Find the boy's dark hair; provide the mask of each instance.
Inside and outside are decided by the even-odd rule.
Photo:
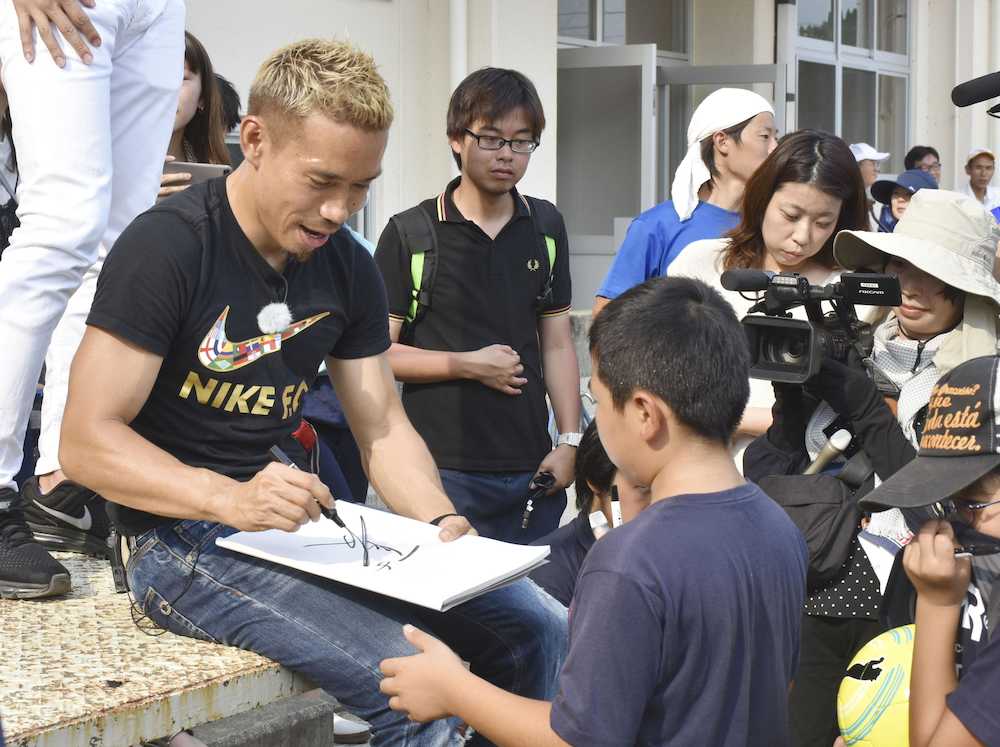
[[[528,119],[533,138],[538,141],[546,124],[543,107],[533,83],[524,75],[516,70],[486,67],[472,73],[463,80],[451,95],[447,115],[447,134],[450,139],[461,140],[465,135],[465,130],[477,121],[495,122],[518,108],[522,109]],[[462,169],[461,156],[452,152],[453,156],[459,169]]]
[[[745,334],[732,308],[719,293],[700,281],[681,277],[659,277],[634,287],[611,302],[596,316],[590,331],[590,349],[599,379],[610,390],[615,409],[621,409],[633,392],[642,388],[660,398],[686,427],[702,437],[725,443],[731,438],[743,415],[749,395],[749,352]]]
[[[700,144],[701,152],[701,159],[713,177],[720,176],[715,163],[714,135],[702,140]],[[750,117],[742,122],[721,131],[737,143],[741,143],[743,130],[747,127],[754,117]]]
[[[591,421],[583,434],[576,453],[575,476],[576,506],[581,516],[585,517],[591,513],[595,492],[606,495],[610,492],[617,470],[609,458],[599,438],[596,421]]]
[[[835,228],[824,245],[813,259],[832,269],[835,265],[833,254],[834,239],[841,230],[868,230],[867,201],[864,184],[857,161],[846,143],[840,137],[821,131],[805,129],[783,136],[774,150],[748,180],[743,198],[740,224],[727,235],[732,239],[725,248],[722,260],[723,269],[745,268],[762,269],[766,252],[762,230],[765,213],[773,196],[784,183],[810,184],[824,193],[841,199],[841,207]]]
[[[940,162],[940,157],[937,150],[930,146],[922,146],[918,145],[911,148],[906,154],[904,158],[904,164],[905,170],[909,170],[919,168],[916,164],[928,155],[932,155]]]

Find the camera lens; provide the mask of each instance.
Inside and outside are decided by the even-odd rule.
[[[808,337],[795,330],[783,330],[781,335],[774,334],[767,336],[762,342],[762,359],[768,362],[781,364],[789,366],[798,366],[803,364],[808,353]]]

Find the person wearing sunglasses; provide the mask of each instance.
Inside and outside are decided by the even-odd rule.
[[[1000,636],[996,631],[1000,613],[1000,388],[1000,356],[975,357],[951,370],[933,388],[918,455],[860,502],[867,510],[893,508],[917,510],[933,507],[938,516],[926,522],[897,559],[883,610],[886,624],[892,626],[915,621],[917,630],[911,674],[909,739],[912,747],[938,746],[963,747],[1000,744],[1000,713],[995,706],[1000,683]],[[915,591],[915,614],[909,616]]]

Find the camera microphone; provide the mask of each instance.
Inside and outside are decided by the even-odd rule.
[[[994,72],[957,85],[952,89],[951,98],[954,105],[958,107],[964,107],[979,103],[1000,96],[1000,72]]]
[[[830,438],[817,455],[816,459],[809,465],[803,473],[805,475],[811,475],[820,473],[836,458],[840,456],[850,445],[852,438],[850,432],[845,429],[840,429],[830,436]]]
[[[767,289],[774,274],[773,272],[749,269],[730,269],[721,274],[721,284],[724,289],[731,291],[762,291]]]

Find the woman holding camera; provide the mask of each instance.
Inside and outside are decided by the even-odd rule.
[[[874,330],[874,348],[862,367],[824,360],[821,371],[803,386],[775,385],[774,426],[746,452],[746,474],[755,481],[772,474],[798,474],[814,459],[831,433],[843,427],[853,435],[852,449],[864,450],[878,479],[885,480],[914,457],[933,386],[942,375],[967,359],[997,353],[999,285],[991,273],[1000,229],[986,210],[970,198],[942,190],[922,190],[916,194],[892,234],[848,230],[835,237],[834,257],[847,270],[891,273],[899,278],[902,300]],[[844,670],[856,651],[879,632],[879,604],[893,554],[912,534],[898,509],[874,514],[859,537],[855,536],[840,574],[821,588],[811,590],[804,609],[799,670],[791,696],[792,731],[799,745],[829,745],[836,735],[836,695]]]
[[[835,281],[839,275],[833,257],[833,238],[837,231],[867,227],[865,190],[857,162],[846,143],[835,135],[813,130],[802,130],[785,136],[749,180],[743,198],[741,223],[725,238],[695,242],[687,247],[670,266],[668,274],[698,278],[719,291],[733,307],[738,317],[743,317],[757,300],[746,294],[722,289],[720,277],[723,271],[739,268],[798,273],[814,284],[827,284]],[[751,380],[750,400],[736,437],[737,464],[741,464],[742,452],[753,438],[764,433],[771,423],[771,412],[774,396],[769,381]],[[795,317],[805,319],[805,312],[801,307],[792,311]]]

